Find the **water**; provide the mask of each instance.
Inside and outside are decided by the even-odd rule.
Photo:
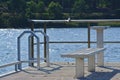
[[[0,65],[12,62],[17,60],[17,37],[24,31],[30,29],[0,29]],[[47,30],[47,34],[49,35],[50,39],[50,41],[87,41],[87,28],[64,28],[58,29],[54,28],[50,28],[48,29]],[[87,44],[79,43],[81,44],[50,44],[50,61],[52,62],[65,61],[69,62],[74,61],[74,59],[66,58],[61,58],[60,55],[62,53],[64,53],[77,50],[82,48],[86,48],[87,46]],[[107,50],[105,52],[105,62],[119,62],[120,60],[120,44],[110,43],[112,44],[106,44],[103,46],[107,48]],[[120,28],[109,28],[104,31],[104,41],[119,41],[120,39]],[[24,60],[28,59],[28,43],[27,36],[29,35],[25,35],[21,40],[22,41],[21,50],[22,56],[22,60]],[[95,30],[91,30],[91,41],[96,41],[96,32]],[[4,68],[0,69],[0,74],[14,69],[13,65],[12,67]],[[40,47],[41,53],[42,58],[43,56],[43,51],[44,49],[42,44]],[[43,41],[43,36],[39,34],[36,34],[40,36],[40,41]],[[91,47],[96,47],[96,44],[92,44]]]

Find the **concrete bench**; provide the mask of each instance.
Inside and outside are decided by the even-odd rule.
[[[106,49],[104,48],[85,48],[87,49],[82,49],[78,51],[73,52],[71,53],[61,54],[61,57],[75,58],[76,62],[76,73],[75,78],[85,77],[84,76],[84,58],[88,58],[88,71],[95,71],[95,54],[98,54],[104,51]]]

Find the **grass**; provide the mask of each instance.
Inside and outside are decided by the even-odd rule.
[[[107,26],[116,27],[120,27],[120,22],[101,22],[103,23],[98,23],[98,25],[103,26]]]

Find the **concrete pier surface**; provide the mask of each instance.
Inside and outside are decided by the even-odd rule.
[[[84,74],[85,74],[83,78],[75,79],[75,63],[63,62],[57,62],[55,63],[51,63],[50,67],[46,67],[46,65],[45,64],[41,64],[41,68],[40,70],[36,70],[38,69],[34,67],[30,67],[18,72],[11,74],[0,77],[0,80],[120,80],[120,62],[116,62],[112,63],[113,62],[105,63],[104,67],[100,67],[96,66],[96,68],[95,72],[88,72],[88,67],[86,62],[85,65],[85,70]]]

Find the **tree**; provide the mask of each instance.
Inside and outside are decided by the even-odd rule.
[[[28,11],[32,11],[30,12],[35,13],[37,10],[37,3],[35,3],[35,2],[31,0],[32,1],[27,2],[27,6],[26,10]]]
[[[0,3],[8,1],[9,0],[0,0]]]
[[[74,14],[74,12],[77,13],[81,13],[86,11],[87,7],[85,0],[76,0],[76,2],[74,4],[72,10]]]
[[[75,1],[76,0],[61,0],[61,4],[63,8],[63,12],[68,13],[69,13],[73,10],[71,10]]]
[[[51,19],[55,19],[55,18],[59,19],[62,18],[62,7],[59,3],[55,2],[52,1],[49,5],[48,8],[48,12],[50,16]]]
[[[45,13],[45,5],[43,1],[39,1],[37,5],[37,12],[43,13],[44,11]]]
[[[120,0],[109,0],[109,7],[112,9],[117,10],[115,9],[120,9]]]
[[[98,3],[99,3],[98,6],[100,8],[106,8],[108,4],[106,0],[99,0]]]
[[[98,5],[99,0],[85,0],[85,1],[88,6],[89,10],[93,11],[91,12],[95,11]]]
[[[24,0],[9,0],[8,3],[8,8],[11,12],[16,13],[26,12],[25,11],[26,5],[26,1]]]

